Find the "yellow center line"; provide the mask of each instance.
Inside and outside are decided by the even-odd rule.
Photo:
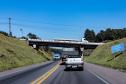
[[[43,75],[38,78],[34,81],[33,81],[29,84],[40,84],[50,76],[58,69],[60,63],[59,63],[56,65],[51,69]]]
[[[50,76],[55,72],[53,71],[56,71],[59,66],[60,65],[57,66],[47,75],[42,79],[40,81],[39,80],[37,84],[40,84]]]

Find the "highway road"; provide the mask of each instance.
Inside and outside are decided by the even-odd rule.
[[[94,75],[85,68],[84,71],[75,70],[71,70],[67,71],[66,72],[65,67],[64,65],[60,65],[58,61],[53,63],[52,63],[47,66],[42,67],[28,72],[27,73],[23,73],[19,75],[6,79],[2,80],[0,80],[0,84],[104,84],[106,83],[99,78]]]

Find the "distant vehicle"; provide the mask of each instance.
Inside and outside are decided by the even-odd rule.
[[[82,37],[81,42],[88,43],[88,42],[84,37],[83,39]]]
[[[60,60],[60,55],[54,55],[53,58],[54,61],[59,60]]]
[[[54,39],[54,41],[67,42],[80,42],[78,40],[72,39]]]
[[[83,57],[78,55],[68,55],[68,57],[66,59],[66,69],[69,69],[74,68],[72,69],[77,68],[78,68],[82,70],[83,70],[83,66],[84,62],[83,61]]]
[[[66,61],[67,55],[65,55],[61,57],[62,61],[62,64],[66,64]]]
[[[69,39],[55,39],[52,41],[64,42],[79,42],[88,43],[88,42],[85,38],[81,38],[81,40]]]

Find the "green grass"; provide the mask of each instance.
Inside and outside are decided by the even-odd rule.
[[[126,44],[126,38],[122,38],[124,39],[117,40],[110,42],[107,43],[103,45],[97,47],[90,56],[86,57],[85,56],[85,61],[88,62],[96,64],[101,65],[108,67],[109,67],[117,69],[121,69],[126,70],[126,50],[125,52],[121,54],[117,57],[115,59],[111,60],[109,59],[111,59],[117,54],[112,55],[111,50],[111,46],[112,46],[121,42],[124,42]],[[111,61],[107,61],[109,60],[110,60]],[[126,47],[126,45],[124,46]]]
[[[32,64],[37,63],[43,62],[47,60],[50,60],[49,55],[48,57],[49,54],[43,51],[37,51],[32,48],[33,47],[28,46],[26,42],[25,41],[21,41],[17,39],[9,37],[3,36],[5,35],[0,34],[0,71],[2,71],[10,69],[17,67],[28,65]]]

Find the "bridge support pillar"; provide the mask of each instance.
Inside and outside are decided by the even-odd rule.
[[[37,50],[39,50],[39,46],[38,46],[35,44],[34,43],[32,47]]]
[[[75,50],[78,51],[78,55],[83,56],[83,52],[84,48],[78,47],[76,47]]]
[[[84,56],[84,48],[81,48],[81,55]]]

